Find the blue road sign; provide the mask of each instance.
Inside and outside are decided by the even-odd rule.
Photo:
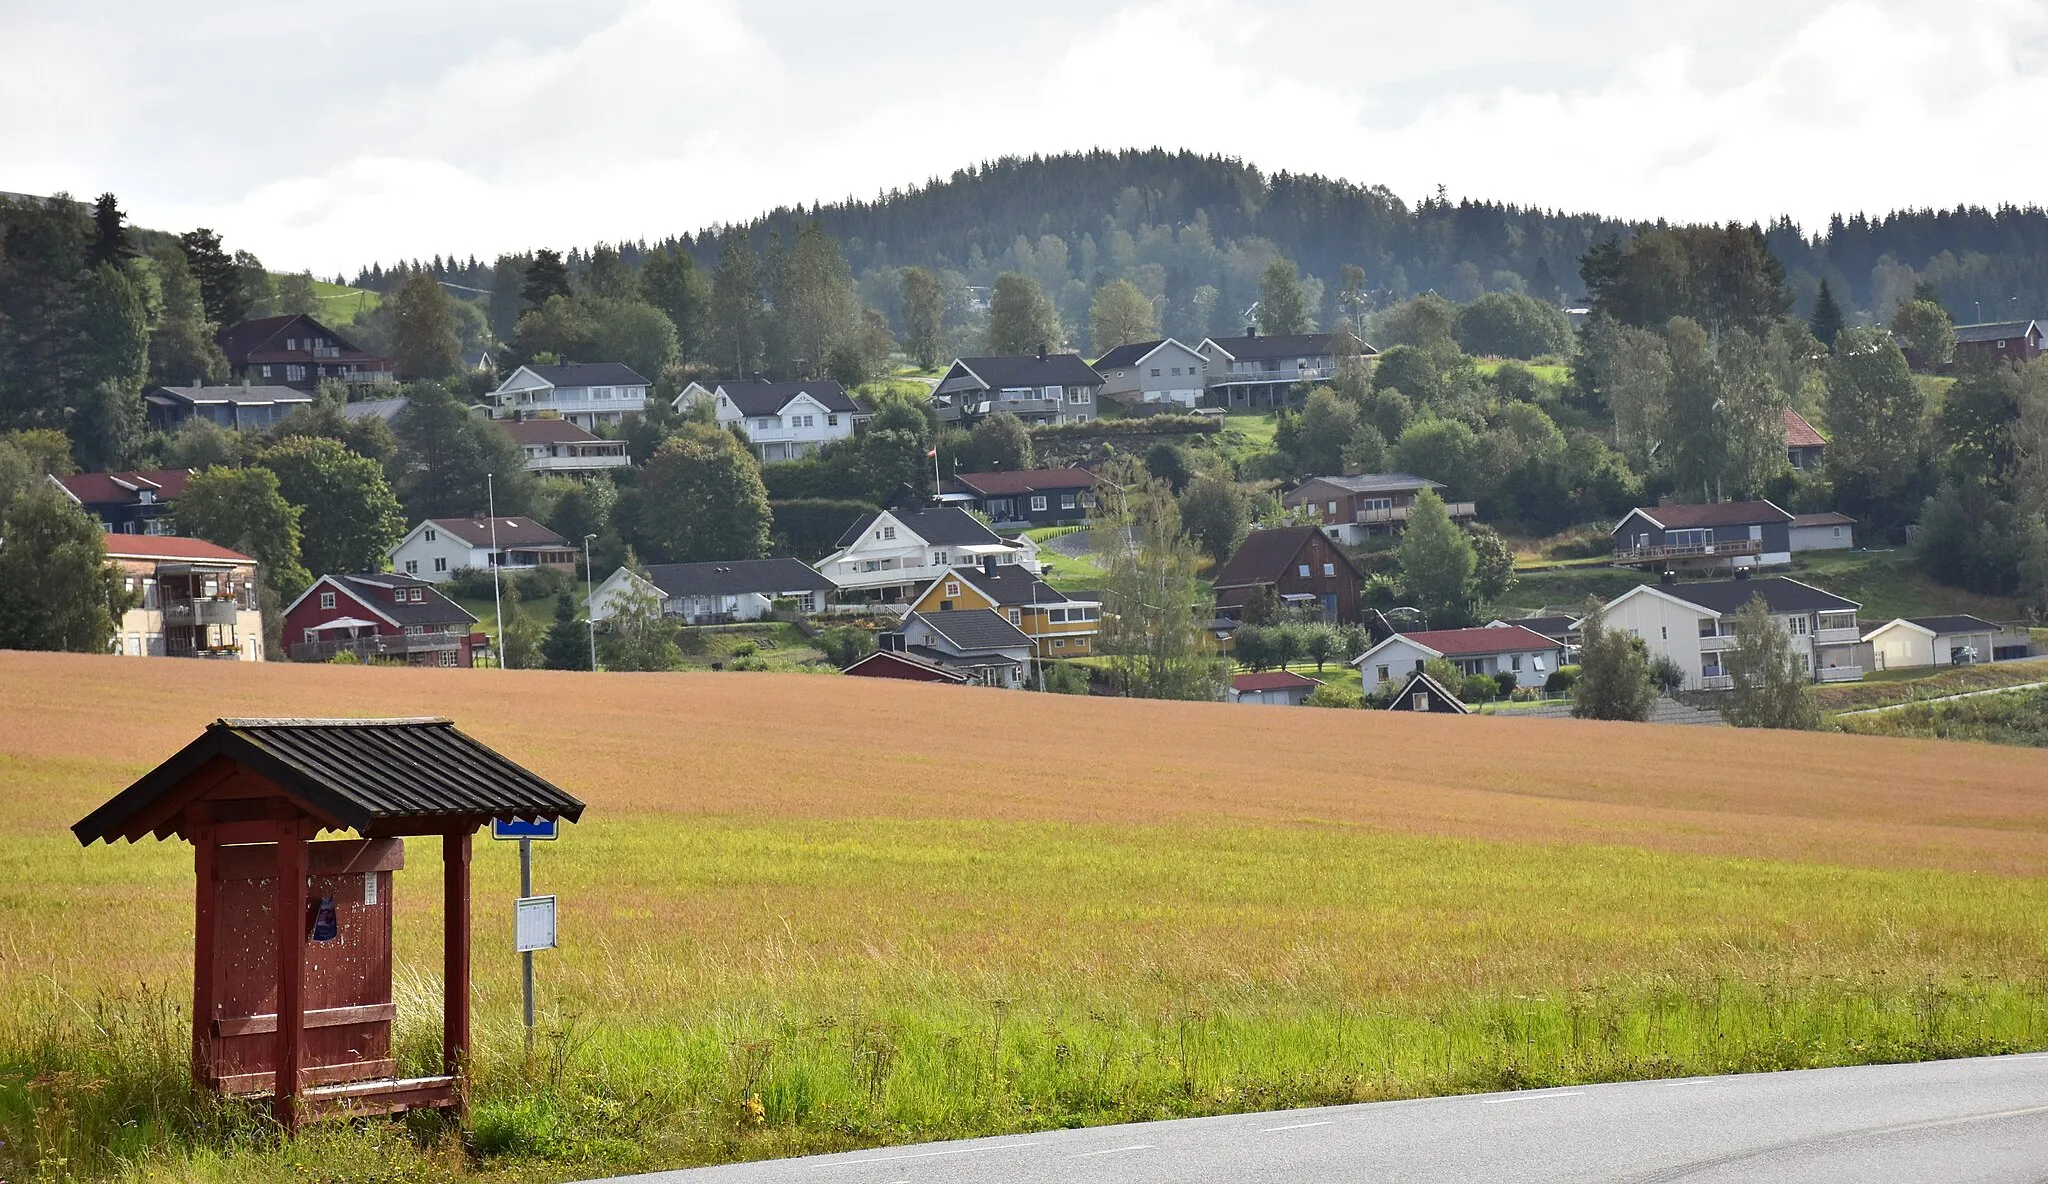
[[[525,839],[542,840],[554,840],[559,837],[558,820],[513,820],[493,819],[492,838],[500,841]]]

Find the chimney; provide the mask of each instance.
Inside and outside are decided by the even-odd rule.
[[[1678,583],[1678,579],[1676,571],[1667,569],[1659,573],[1659,584],[1666,586],[1674,585]]]
[[[1259,335],[1256,325],[1249,325],[1246,330],[1246,336],[1249,338],[1255,338]]]
[[[479,523],[486,521],[486,514],[484,510],[472,510],[472,521]]]
[[[1751,579],[1751,569],[1746,567],[1735,568],[1734,577],[1737,581],[1747,581]]]
[[[1037,348],[1037,352],[1036,356],[1038,361],[1043,362],[1047,360],[1047,347],[1044,343],[1040,343]]]
[[[990,577],[995,577],[998,573],[998,561],[996,556],[983,556],[981,564],[983,574]]]

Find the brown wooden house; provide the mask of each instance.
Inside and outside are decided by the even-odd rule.
[[[1264,590],[1272,591],[1285,606],[1318,605],[1324,620],[1349,624],[1361,621],[1362,573],[1338,545],[1315,526],[1307,525],[1253,531],[1212,578],[1219,615],[1241,620],[1245,604]]]

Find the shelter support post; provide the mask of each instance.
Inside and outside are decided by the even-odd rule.
[[[457,1095],[459,1105],[465,1092],[459,1081],[468,1061],[471,1008],[470,875],[472,832],[444,834],[444,1072],[458,1078]]]
[[[209,1087],[211,1074],[211,1024],[215,1014],[215,961],[218,841],[213,826],[201,825],[193,829],[195,873],[195,935],[192,1015],[191,1066],[195,1087]]]
[[[309,824],[301,819],[280,824],[276,854],[276,948],[277,952],[276,1077],[273,1095],[273,1114],[280,1127],[295,1132],[300,1117],[299,1098],[304,1047],[304,977],[307,937],[306,932]]]

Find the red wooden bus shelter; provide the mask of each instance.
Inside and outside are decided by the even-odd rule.
[[[276,1120],[287,1129],[327,1115],[393,1113],[416,1108],[461,1108],[470,1029],[470,865],[473,833],[493,819],[579,819],[583,803],[438,718],[341,720],[224,719],[72,828],[82,844],[178,835],[194,844],[196,881],[192,1064],[196,1084],[225,1094],[270,1095]],[[392,1049],[392,874],[404,864],[404,837],[440,836],[444,870],[444,959],[443,1073],[398,1079]],[[321,832],[353,832],[356,838],[313,841]]]

